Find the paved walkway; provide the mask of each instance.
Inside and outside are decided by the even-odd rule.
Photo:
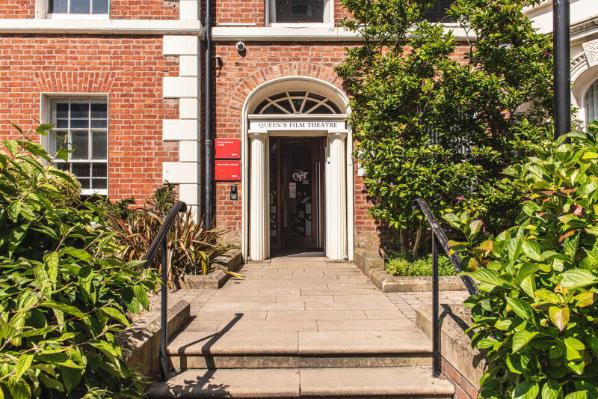
[[[182,289],[170,294],[171,302],[177,299],[183,299],[191,304],[191,314],[196,317],[200,311],[212,312],[215,305],[211,305],[202,310],[207,303],[221,303],[225,302],[239,304],[238,310],[252,308],[254,312],[258,305],[246,305],[250,303],[272,304],[261,307],[263,312],[289,310],[294,307],[293,311],[340,310],[341,303],[355,302],[356,294],[361,301],[368,301],[365,307],[373,306],[371,302],[379,300],[385,311],[390,305],[380,297],[385,296],[408,320],[415,321],[415,309],[424,306],[431,306],[432,297],[431,292],[382,293],[351,263],[328,262],[325,258],[317,257],[290,257],[273,258],[270,262],[245,264],[241,272],[247,280],[236,280],[231,278],[221,290],[203,289]],[[441,303],[451,304],[462,303],[468,296],[467,291],[441,291],[440,296]],[[276,303],[296,303],[293,305],[272,305]],[[374,310],[351,307],[347,310]],[[153,302],[159,303],[157,296]],[[321,309],[315,309],[317,303]],[[229,309],[237,305],[228,305]],[[212,317],[211,313],[204,316]],[[223,308],[227,305],[217,305]]]
[[[249,263],[241,270],[246,280],[230,280],[221,290],[182,290],[172,294],[172,299],[181,298],[190,302],[193,319],[170,343],[167,350],[174,368],[182,371],[166,382],[153,385],[149,394],[152,398],[187,397],[191,398],[216,397],[215,390],[223,397],[243,398],[268,397],[389,397],[404,398],[418,397],[453,398],[454,389],[450,383],[432,378],[431,361],[431,342],[416,326],[409,316],[418,295],[391,298],[381,292],[351,263],[330,262],[320,257],[284,257],[261,263]]]
[[[257,330],[306,332],[311,331],[401,331],[410,330],[414,333],[419,333],[413,322],[414,312],[413,307],[423,303],[425,294],[410,295],[404,299],[400,296],[388,296],[382,293],[351,263],[330,262],[321,257],[281,257],[262,263],[248,263],[242,270],[245,280],[231,279],[221,290],[182,290],[173,294],[172,299],[181,298],[191,302],[192,315],[196,317],[189,328],[199,331],[217,331],[225,327],[233,331],[253,331]]]

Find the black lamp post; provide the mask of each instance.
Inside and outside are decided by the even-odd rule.
[[[570,132],[571,122],[571,96],[570,92],[571,88],[570,67],[570,0],[553,0],[553,37],[554,59],[554,78],[555,138],[564,134]]]

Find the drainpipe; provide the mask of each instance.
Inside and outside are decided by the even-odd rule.
[[[562,135],[570,132],[571,122],[571,97],[570,92],[571,88],[570,67],[570,5],[569,0],[553,0],[553,37],[554,59],[554,97],[555,119],[555,139]]]
[[[206,0],[206,7],[205,30],[205,86],[204,90],[205,96],[204,104],[205,140],[205,152],[204,156],[205,164],[204,170],[205,174],[205,179],[204,210],[205,214],[204,219],[204,227],[209,228],[213,227],[214,219],[214,180],[213,176],[214,156],[213,150],[214,146],[214,136],[212,116],[212,78],[213,74],[212,67],[212,0]]]

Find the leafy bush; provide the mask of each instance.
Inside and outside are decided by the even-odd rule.
[[[364,181],[373,203],[370,213],[378,220],[399,232],[401,249],[417,255],[424,240],[425,224],[419,211],[413,208],[413,200],[424,197],[436,214],[443,214],[447,209],[476,211],[496,231],[511,225],[517,214],[513,212],[521,194],[502,180],[501,172],[505,167],[525,161],[528,144],[546,136],[545,121],[550,119],[552,66],[550,38],[538,33],[522,10],[535,0],[457,0],[448,11],[471,38],[465,57],[458,57],[457,39],[440,24],[427,23],[422,17],[432,4],[433,0],[343,0],[343,4],[353,16],[344,25],[364,37],[362,44],[348,49],[346,58],[337,71],[350,93],[351,126],[358,141],[356,155],[365,171]]]
[[[402,256],[392,256],[386,260],[386,265],[385,265],[387,273],[399,276],[432,276],[432,256],[429,255],[425,257],[416,259],[410,259],[410,257]],[[451,276],[456,275],[456,271],[449,259],[445,256],[439,256],[439,275],[444,276]]]
[[[219,229],[204,229],[201,223],[194,223],[193,212],[190,208],[187,212],[178,215],[169,233],[167,242],[168,254],[167,259],[169,267],[169,281],[172,286],[179,276],[187,274],[207,274],[212,268],[213,259],[224,252],[228,248],[220,242],[224,232]],[[148,250],[164,219],[176,200],[176,193],[171,185],[166,185],[156,190],[153,196],[143,208],[131,209],[127,207],[127,203],[107,204],[109,211],[109,220],[117,235],[119,242],[124,246],[123,257],[128,260],[141,259]],[[160,255],[158,255],[152,264],[156,269],[160,269]]]
[[[104,211],[93,204],[79,201],[79,184],[73,176],[47,165],[52,160],[39,144],[29,140],[21,133],[22,139],[4,141],[0,159],[0,398],[61,398],[140,397],[142,393],[139,376],[125,366],[115,335],[129,324],[125,312],[137,312],[148,305],[148,293],[158,281],[153,272],[144,270],[138,262],[124,262],[118,255],[119,247],[112,232],[105,222]],[[46,134],[49,126],[40,126],[37,133]]]
[[[452,244],[454,249],[462,251],[470,270],[467,274],[479,281],[480,293],[468,299],[474,322],[472,326],[474,345],[487,351],[489,366],[481,381],[481,396],[485,398],[558,398],[573,399],[598,397],[598,224],[598,146],[596,142],[598,124],[594,124],[588,133],[571,134],[555,143],[537,147],[537,155],[521,166],[511,168],[508,172],[520,189],[527,193],[527,199],[522,205],[517,225],[493,237],[485,237],[481,221],[450,215],[446,218],[453,226],[462,228],[468,237],[467,241]]]

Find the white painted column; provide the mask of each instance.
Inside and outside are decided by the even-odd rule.
[[[347,133],[330,133],[328,136],[328,143],[326,169],[326,256],[332,260],[342,260],[347,258],[347,211],[346,180],[346,146]]]
[[[249,234],[249,256],[251,260],[256,261],[266,260],[269,256],[269,217],[268,213],[269,201],[269,170],[268,165],[269,157],[268,138],[267,134],[261,133],[249,135],[250,145],[250,186],[249,221],[250,225]]]

